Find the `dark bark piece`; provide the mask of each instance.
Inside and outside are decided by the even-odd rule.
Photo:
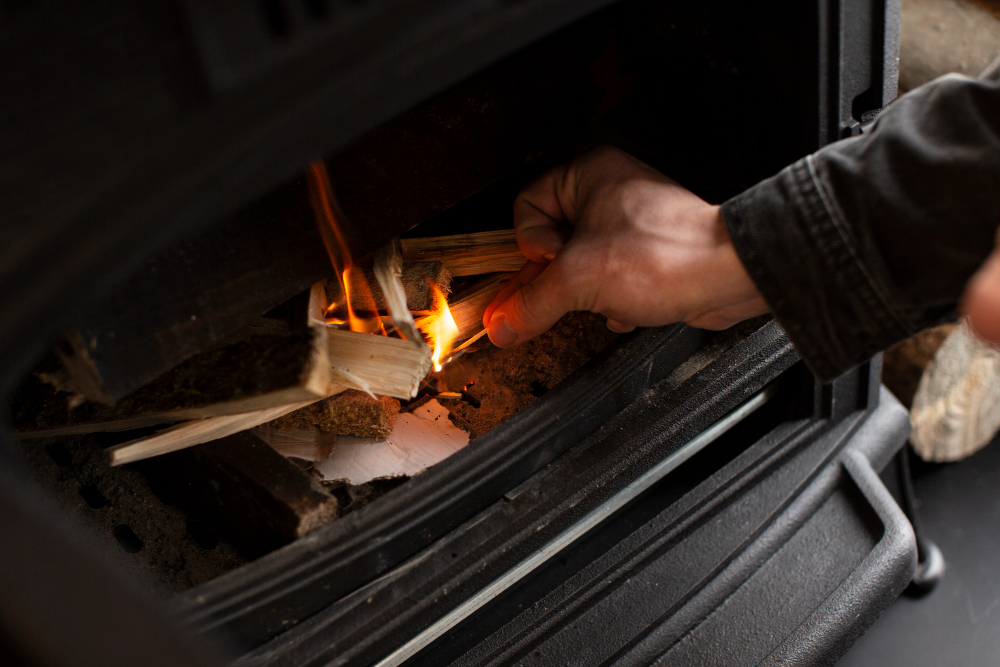
[[[141,470],[156,481],[169,485],[189,513],[200,518],[226,536],[250,557],[259,556],[305,535],[337,517],[338,503],[314,477],[291,462],[252,433],[244,432],[209,443],[170,454],[142,463]]]
[[[13,398],[14,426],[23,432],[50,435],[119,430],[205,417],[242,413],[327,395],[330,377],[329,360],[325,332],[318,330],[288,331],[287,326],[264,322],[245,329],[183,363],[153,382],[139,389],[112,406],[89,401],[69,410],[65,395],[48,384],[29,378]]]
[[[304,428],[317,428],[328,433],[351,435],[362,437],[384,438],[391,433],[400,409],[400,403],[397,399],[387,396],[379,396],[376,401],[362,391],[348,390],[338,395],[318,402],[270,422],[272,426],[283,429]]]

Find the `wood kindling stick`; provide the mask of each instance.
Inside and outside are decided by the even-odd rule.
[[[402,264],[401,278],[408,308],[412,310],[427,310],[433,306],[433,295],[429,285],[433,284],[445,294],[450,294],[452,277],[442,262],[418,262]],[[373,269],[369,267],[350,272],[351,305],[357,311],[368,311],[373,308],[381,313],[388,310],[384,293],[380,287]],[[327,294],[337,301],[343,298],[341,286],[337,279],[331,278],[326,281]]]
[[[409,399],[416,396],[421,382],[429,372],[432,366],[430,347],[423,343],[395,338],[331,329],[327,331],[329,338],[329,353],[333,382],[374,394],[387,395],[402,399]]]
[[[518,271],[527,261],[518,247],[513,229],[446,236],[402,239],[400,242],[403,262],[441,261],[453,276],[481,275],[489,273]]]
[[[404,317],[408,319],[413,339],[408,340],[322,327],[326,333],[328,356],[332,381],[339,385],[364,391],[373,397],[378,394],[404,399],[414,398],[419,389],[419,384],[431,369],[431,351],[417,331],[411,314],[403,302],[403,315],[399,313],[399,295],[392,287],[394,281],[390,274],[397,263],[391,248],[383,254],[378,262],[382,264],[381,272],[389,287],[386,293],[395,293],[397,311],[392,322],[400,329],[397,317],[406,324]],[[323,319],[316,320],[314,313],[325,313],[327,298],[322,282],[312,285],[310,293],[309,312],[317,327],[325,323]]]
[[[157,434],[121,445],[107,451],[113,466],[170,452],[225,437],[266,423],[349,388],[359,389],[373,395],[378,394],[407,399],[415,397],[421,382],[432,368],[431,349],[424,342],[332,329],[325,326],[326,294],[321,282],[310,288],[306,319],[318,340],[322,341],[323,352],[320,356],[323,364],[325,383],[320,396],[239,414],[222,416],[181,423]]]
[[[108,449],[107,453],[112,467],[172,452],[232,435],[260,425],[311,404],[321,398],[307,400],[240,414],[214,417],[178,424],[154,435],[128,442]]]
[[[399,333],[407,340],[423,344],[423,339],[417,330],[413,316],[408,306],[406,294],[402,280],[403,262],[397,240],[385,245],[375,251],[373,271],[384,296],[388,312]]]
[[[35,424],[20,426],[19,438],[32,438],[101,432],[109,432],[230,415],[237,415],[327,397],[331,382],[328,338],[324,328],[311,327],[310,332],[291,335],[286,324],[281,323],[284,331],[272,332],[266,327],[262,337],[249,332],[243,338],[233,335],[235,348],[220,343],[178,367],[162,378],[135,392],[115,405],[93,409],[89,412],[70,412],[68,422],[64,416],[61,422],[37,420]],[[258,362],[257,353],[265,357],[278,355],[283,365],[274,367],[280,382],[251,384],[246,381],[247,369]],[[232,350],[224,370],[210,363],[227,350]],[[208,393],[201,390],[203,384],[216,392]],[[201,382],[208,373],[212,375],[210,383]]]
[[[463,294],[458,295],[454,303],[449,303],[449,308],[459,330],[456,342],[460,342],[477,334],[483,330],[482,318],[487,307],[513,275],[512,273],[504,273],[485,278],[472,286]]]

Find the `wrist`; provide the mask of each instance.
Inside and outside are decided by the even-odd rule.
[[[703,224],[711,235],[713,247],[702,266],[698,282],[700,287],[695,304],[685,322],[691,326],[717,330],[727,328],[743,320],[769,312],[769,308],[745,267],[729,234],[721,206],[708,204],[700,214],[705,217]]]

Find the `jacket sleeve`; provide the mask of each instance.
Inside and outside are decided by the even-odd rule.
[[[954,315],[966,282],[991,252],[1000,214],[1000,62],[978,80],[949,74],[902,96],[883,113],[870,133],[831,144],[726,202],[722,208],[730,235],[743,263],[803,359],[822,380],[831,380],[891,344]]]

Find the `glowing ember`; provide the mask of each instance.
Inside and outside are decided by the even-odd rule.
[[[431,313],[417,321],[417,326],[427,339],[433,350],[432,359],[435,371],[440,371],[442,367],[442,360],[447,358],[459,331],[448,305],[446,297],[436,285],[430,284],[433,296],[433,307]]]
[[[337,272],[343,298],[334,301],[328,309],[326,320],[328,324],[348,324],[351,331],[366,333],[386,333],[375,307],[375,302],[362,273],[355,268],[338,220],[339,211],[334,198],[325,163],[321,159],[312,162],[307,173],[310,199],[326,249]],[[355,278],[353,285],[359,293],[354,296],[371,307],[364,309],[374,314],[373,318],[361,316],[354,311],[351,297],[352,277]],[[340,316],[339,311],[346,311],[346,317]]]

